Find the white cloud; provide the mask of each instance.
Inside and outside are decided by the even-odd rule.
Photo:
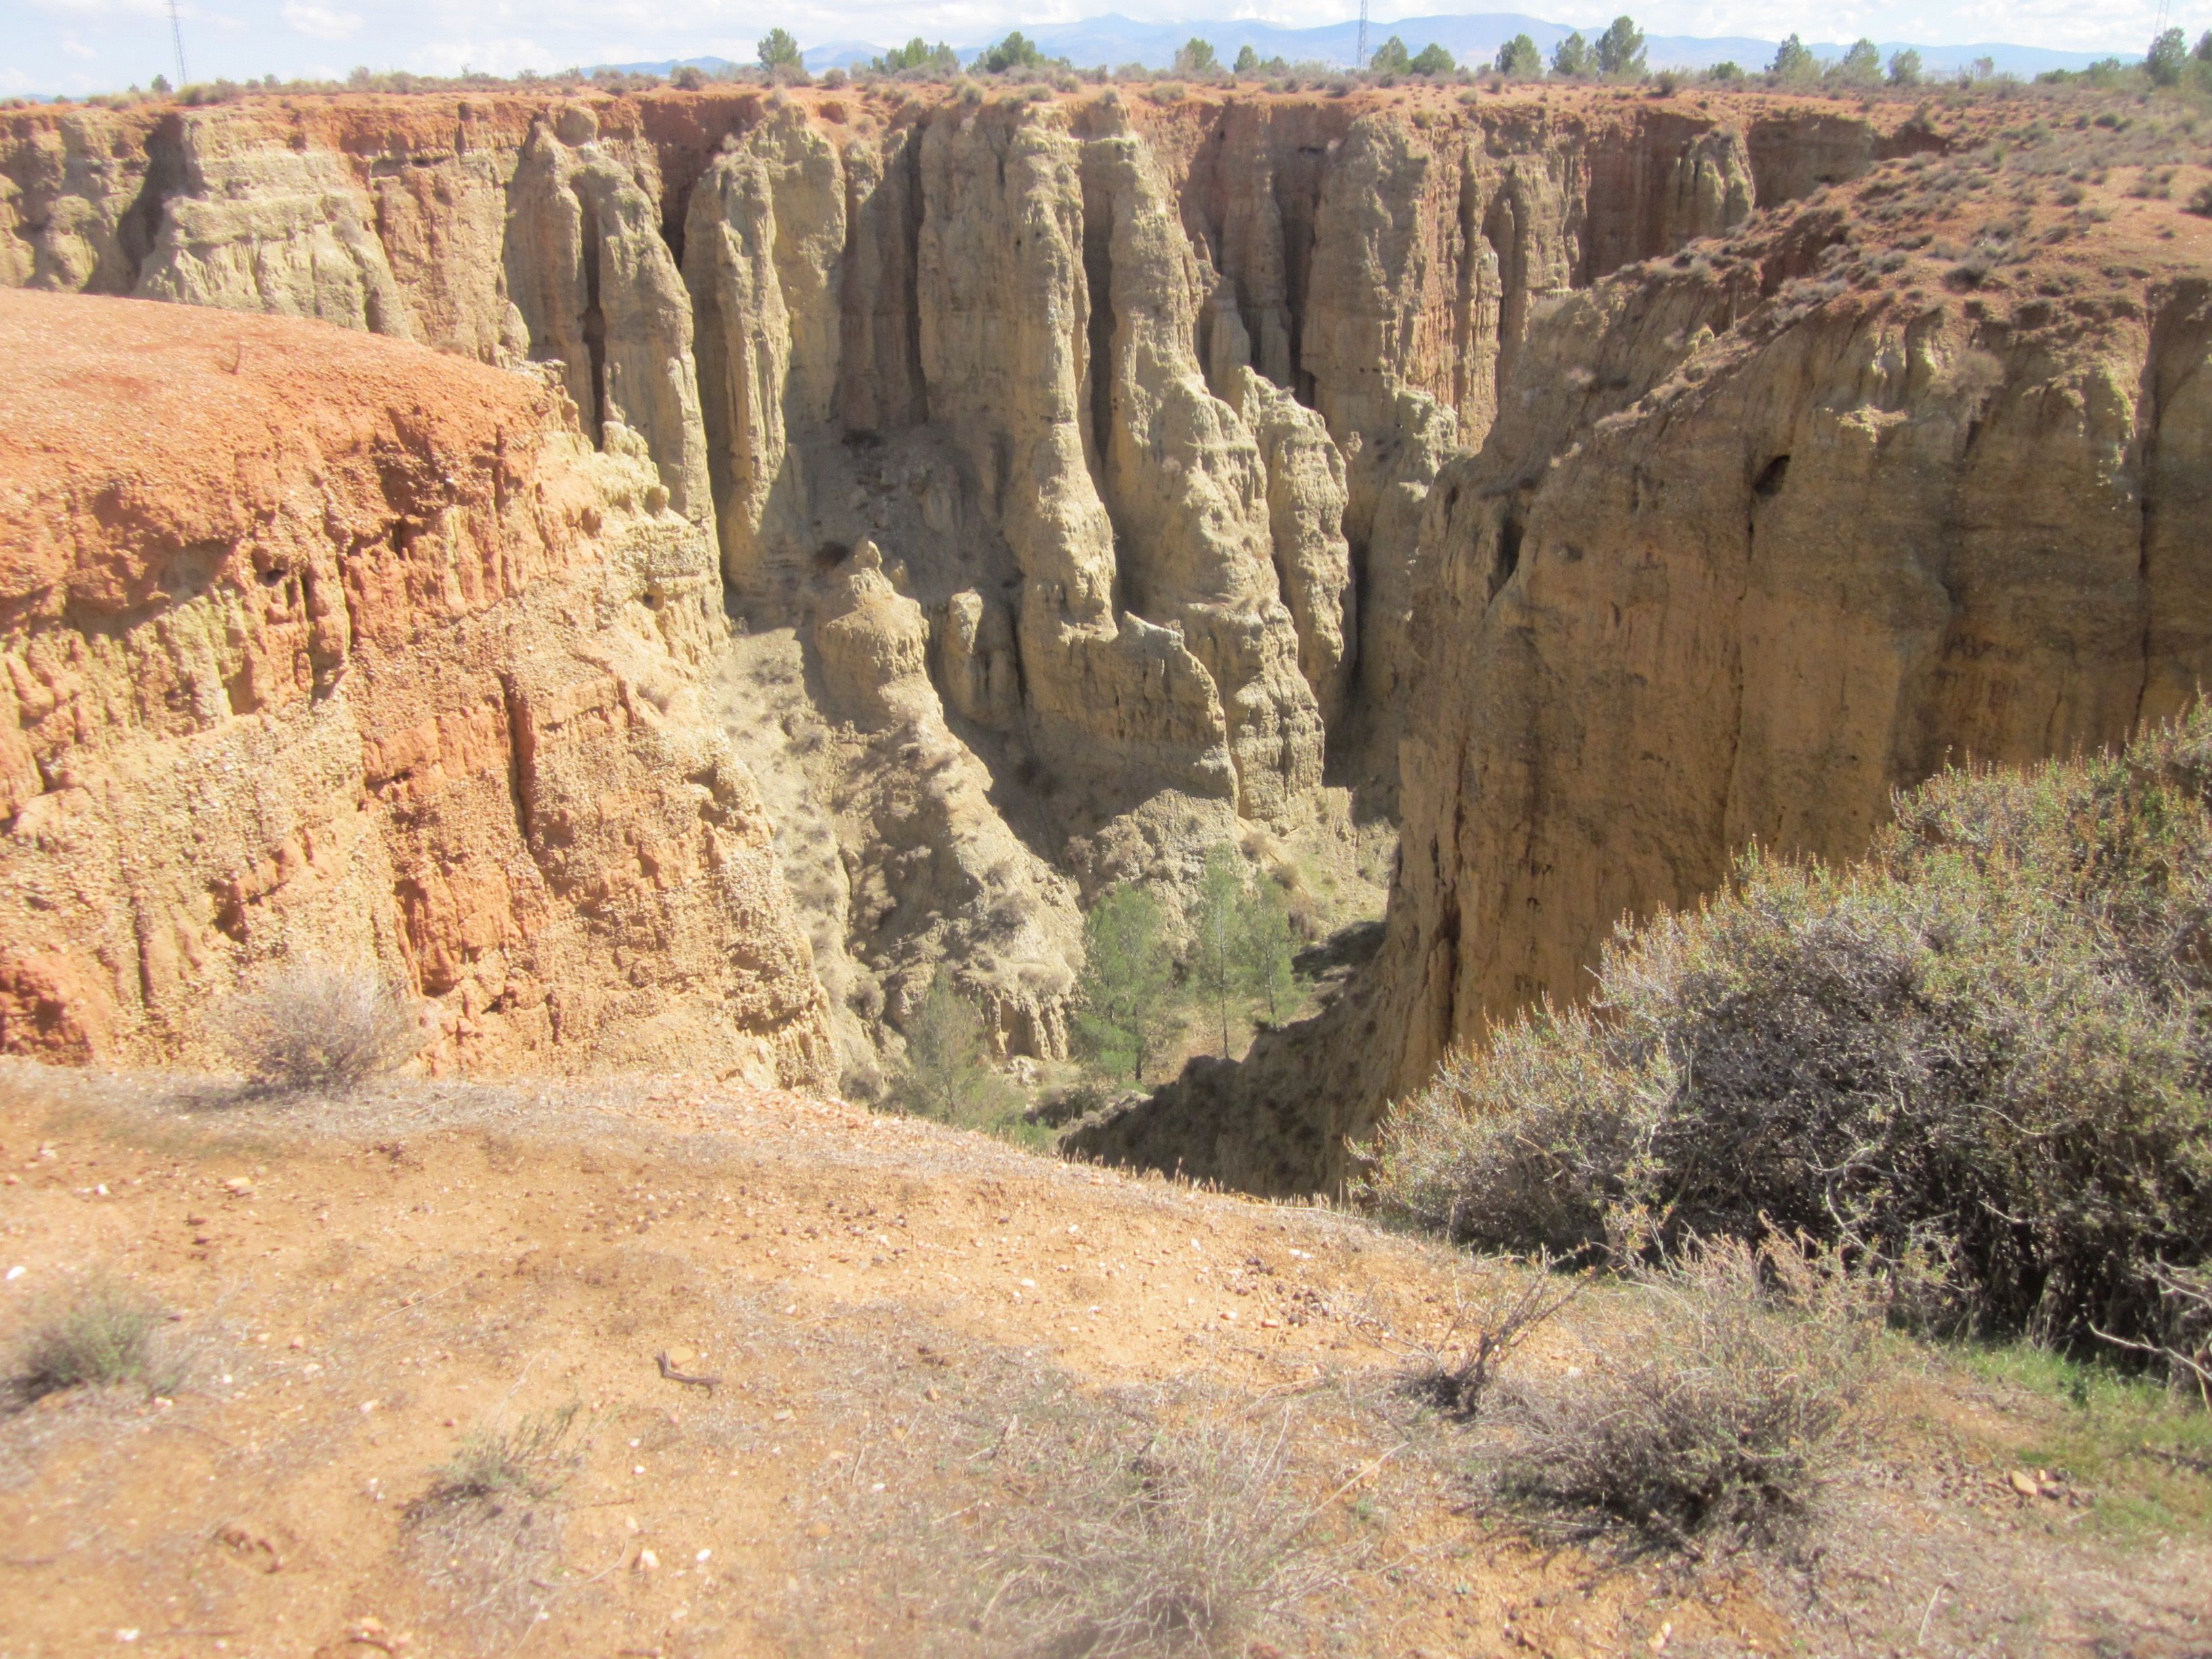
[[[280,14],[291,28],[317,40],[334,40],[344,39],[359,30],[364,21],[359,15],[336,11],[326,6],[308,3],[305,0],[285,0]]]

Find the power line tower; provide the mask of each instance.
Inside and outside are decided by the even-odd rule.
[[[172,24],[173,40],[179,72],[178,87],[180,91],[188,81],[184,49],[182,43],[179,0],[168,0],[168,10]]]
[[[1368,43],[1369,36],[1369,0],[1361,0],[1359,13],[1355,62],[1353,66],[1355,72],[1366,70],[1369,62]]]

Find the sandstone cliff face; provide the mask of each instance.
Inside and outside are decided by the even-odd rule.
[[[84,1061],[213,1056],[222,1000],[269,963],[299,956],[381,968],[431,999],[428,1061],[495,1069],[669,1064],[816,1086],[828,1080],[827,1028],[805,939],[789,908],[755,787],[701,707],[704,673],[727,639],[711,546],[635,453],[593,453],[553,392],[520,376],[308,325],[118,301],[0,295],[7,449],[0,489],[0,1048]]]
[[[2170,239],[2138,234],[2124,252],[2020,226],[2015,247],[2063,249],[1970,276],[1931,255],[1900,213],[1836,200],[1771,213],[1722,245],[1625,270],[1534,313],[1481,451],[1443,465],[1427,499],[1414,566],[1411,719],[1403,728],[1401,862],[1381,951],[1358,986],[1309,1026],[1263,1037],[1243,1067],[1201,1066],[1139,1110],[1085,1131],[1078,1146],[1275,1191],[1336,1186],[1386,1102],[1425,1083],[1438,1056],[1537,998],[1574,999],[1614,923],[1713,891],[1747,844],[1834,860],[1855,856],[1887,814],[1892,791],[1950,763],[2015,763],[2110,744],[2185,707],[2212,666],[2212,294],[2200,272],[2212,234],[2168,212]],[[1874,207],[1906,186],[1903,173],[1867,186]]]
[[[281,313],[421,341],[489,364],[549,363],[605,456],[652,465],[668,511],[715,539],[728,602],[805,708],[724,686],[726,714],[781,810],[819,814],[823,842],[785,847],[806,877],[848,1066],[867,1041],[895,1044],[898,1007],[936,941],[951,940],[1014,1052],[1060,1053],[1076,915],[1054,863],[1083,878],[1194,869],[1197,842],[1250,823],[1326,838],[1346,808],[1324,770],[1391,811],[1424,579],[1423,518],[1442,472],[1492,430],[1548,312],[1619,266],[1740,224],[1759,202],[1865,169],[1901,141],[1863,120],[1804,117],[1749,98],[1716,112],[1609,94],[1569,101],[1212,97],[1187,100],[911,98],[879,94],[252,100],[229,107],[12,117],[0,142],[0,281]],[[937,758],[942,784],[909,799],[897,776],[916,752]],[[820,743],[805,755],[772,734],[803,727]],[[876,549],[865,581],[847,568],[862,544]]]

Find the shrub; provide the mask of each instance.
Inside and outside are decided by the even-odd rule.
[[[1589,1011],[1532,1010],[1498,1033],[1486,1051],[1455,1054],[1385,1127],[1368,1190],[1382,1206],[1467,1240],[1504,1248],[1599,1251],[1637,1224],[1661,1248],[1688,1237],[1808,1234],[1886,1272],[1937,1274],[1941,1293],[1923,1308],[1948,1327],[2027,1334],[2075,1351],[2125,1342],[2185,1352],[2169,1282],[2212,1261],[2212,972],[2205,957],[2212,903],[2212,710],[2108,756],[2009,772],[1953,770],[1897,799],[1895,820],[1863,865],[1844,871],[1747,855],[1732,889],[1692,914],[1660,915],[1607,947]]]
[[[558,1494],[574,1459],[566,1445],[580,1408],[573,1404],[550,1413],[526,1417],[511,1431],[472,1431],[452,1459],[434,1473],[428,1490],[409,1508],[409,1520],[417,1523],[436,1511],[475,1504],[544,1501]]]
[[[514,1642],[541,1618],[559,1571],[563,1516],[560,1493],[581,1455],[569,1443],[579,1408],[574,1405],[526,1418],[512,1430],[471,1432],[448,1462],[433,1473],[429,1486],[403,1513],[402,1557],[462,1615]]]
[[[96,1281],[83,1287],[63,1307],[35,1326],[23,1342],[11,1379],[13,1393],[24,1402],[73,1389],[135,1383],[151,1387],[155,1371],[154,1334],[161,1316],[147,1300],[123,1288]]]
[[[281,967],[234,1007],[228,1044],[252,1078],[265,1087],[286,1091],[352,1088],[410,1059],[419,1039],[412,1000],[378,975],[310,962]]]
[[[1480,1454],[1485,1483],[1495,1495],[1540,1524],[1561,1522],[1584,1533],[1631,1528],[1646,1541],[1697,1548],[1696,1535],[1712,1531],[1736,1539],[1765,1538],[1802,1515],[1831,1460],[1837,1434],[1858,1393],[1876,1323],[1870,1304],[1832,1261],[1806,1256],[1787,1245],[1724,1243],[1692,1252],[1671,1271],[1644,1275],[1628,1306],[1607,1310],[1579,1364],[1536,1379],[1512,1376],[1503,1384]]]

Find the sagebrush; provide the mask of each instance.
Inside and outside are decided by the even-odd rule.
[[[265,1087],[288,1091],[350,1088],[396,1068],[411,1058],[421,1039],[414,1000],[384,978],[372,973],[312,962],[290,964],[276,970],[229,1009],[227,1045],[251,1077]]]
[[[1536,1009],[1443,1066],[1430,1087],[1398,1110],[1373,1148],[1369,1194],[1387,1209],[1490,1248],[1603,1253],[1631,1234],[1662,1248],[1696,1237],[1806,1236],[1841,1247],[1861,1265],[1931,1289],[1921,1311],[1951,1327],[2027,1334],[2078,1351],[2189,1352],[2203,1340],[2171,1286],[2212,1256],[2212,981],[2206,926],[2212,911],[2212,714],[2199,712],[2112,755],[2012,771],[1954,770],[1897,798],[1895,820],[1861,865],[1842,869],[1747,854],[1730,889],[1698,908],[1625,931],[1606,951],[1588,1009]]]

